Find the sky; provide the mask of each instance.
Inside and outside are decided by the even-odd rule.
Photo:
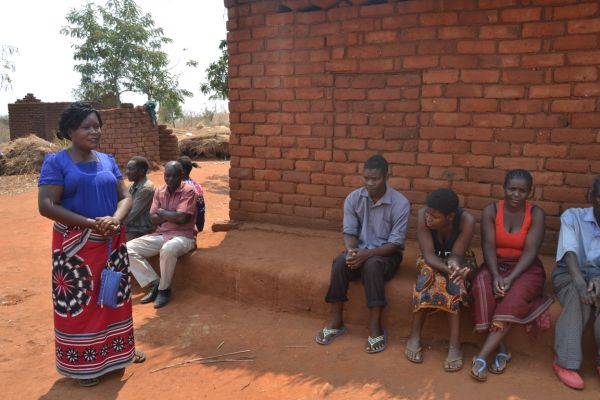
[[[79,85],[80,75],[74,71],[73,49],[74,39],[60,34],[60,29],[67,24],[65,17],[72,8],[80,9],[87,1],[83,0],[29,0],[25,1],[5,1],[0,14],[0,45],[10,45],[18,48],[18,54],[11,57],[15,65],[15,72],[11,73],[12,87],[5,91],[0,91],[0,117],[8,114],[8,104],[22,98],[28,93],[32,93],[39,99],[46,102],[73,101],[72,90]],[[169,55],[173,72],[181,72],[180,87],[192,91],[195,96],[186,100],[183,109],[189,112],[202,112],[205,108],[221,110],[227,108],[224,101],[212,101],[198,91],[200,84],[205,81],[205,70],[211,62],[216,61],[220,54],[219,41],[226,38],[227,13],[222,0],[135,0],[142,11],[151,14],[157,26],[164,29],[165,36],[174,41],[163,48]],[[121,102],[131,102],[136,105],[145,103],[145,96],[124,94]],[[198,60],[198,69],[186,69],[185,64],[188,59]],[[94,3],[104,4],[104,0],[90,0]]]

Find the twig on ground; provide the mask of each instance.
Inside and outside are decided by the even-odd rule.
[[[239,390],[241,391],[245,389],[250,386],[250,385],[252,381],[250,381]]]
[[[254,362],[256,358],[238,358],[236,359],[220,359],[208,360],[197,362],[200,364],[208,364],[224,362]]]
[[[216,350],[218,350],[224,345],[225,341],[222,341],[218,346]]]
[[[180,366],[186,364],[208,360],[226,356],[239,354],[246,353],[251,351],[253,350],[243,350],[241,351],[233,352],[217,355],[206,357],[202,357],[188,360],[173,364],[167,366],[152,370],[149,372],[151,373],[170,368]]]

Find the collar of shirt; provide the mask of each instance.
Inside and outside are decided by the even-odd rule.
[[[163,189],[163,192],[168,195],[171,196],[177,193],[181,193],[181,192],[186,184],[184,181],[182,181],[179,187],[172,193],[170,192],[167,185],[165,184],[162,189]]]
[[[386,191],[384,194],[373,206],[377,206],[383,204],[391,204],[392,202],[392,195],[391,190],[390,190],[388,185],[386,183]],[[370,199],[370,197],[366,188],[362,187],[360,192],[360,196],[362,197],[366,197]]]
[[[600,227],[596,219],[593,211],[593,207],[592,207],[585,209],[585,213],[583,219],[583,220],[593,225],[592,232],[593,236],[598,237],[596,236],[600,236]]]

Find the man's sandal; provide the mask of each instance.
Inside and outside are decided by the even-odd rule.
[[[387,345],[387,336],[385,330],[382,335],[373,338],[369,336],[367,339],[367,345],[365,349],[366,353],[373,354],[378,353],[384,351]]]
[[[322,345],[328,345],[332,343],[335,339],[348,331],[345,326],[340,327],[342,328],[336,329],[324,327],[315,337],[315,342]]]
[[[507,368],[510,361],[511,361],[512,357],[511,353],[498,352],[495,357],[494,362],[489,366],[488,371],[494,374],[500,374],[504,373]]]
[[[470,372],[471,377],[480,382],[485,382],[487,381],[487,377],[485,373],[487,367],[487,363],[484,359],[480,358],[473,358],[472,368]],[[481,366],[477,368],[478,364],[482,365]],[[475,369],[476,373],[474,371]]]
[[[407,343],[404,354],[409,361],[419,364],[423,362],[424,358],[423,359],[423,354],[422,347],[419,347],[416,349],[409,347]]]

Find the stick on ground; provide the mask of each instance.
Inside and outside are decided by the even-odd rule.
[[[241,351],[233,352],[217,355],[206,357],[202,357],[188,360],[158,368],[150,371],[150,373],[153,373],[162,370],[191,363],[196,362],[213,359],[226,356],[239,354],[246,353],[251,351],[253,350],[243,350]]]

